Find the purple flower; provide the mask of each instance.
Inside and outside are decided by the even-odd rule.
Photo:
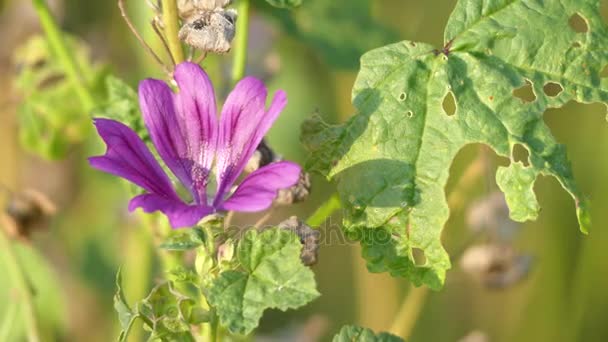
[[[141,82],[139,88],[139,98],[145,124],[158,153],[167,166],[192,195],[192,203],[185,202],[177,194],[170,180],[145,144],[135,132],[120,122],[107,119],[94,119],[99,134],[107,146],[106,155],[89,158],[92,167],[124,178],[146,190],[144,194],[134,197],[129,204],[130,212],[140,207],[146,212],[161,211],[166,215],[174,228],[194,226],[205,216],[218,211],[231,210],[245,212],[261,211],[270,207],[279,189],[288,188],[297,182],[301,170],[297,164],[285,161],[272,163],[246,176],[233,192],[233,186],[264,136],[287,103],[285,91],[277,91],[270,106],[266,109],[267,89],[261,81],[252,77],[248,77],[239,82],[225,101],[219,122],[213,87],[207,75],[197,64],[183,63],[176,67],[174,75],[179,90],[176,94],[161,80],[147,79]],[[208,195],[207,187],[214,162],[217,190],[212,200]]]

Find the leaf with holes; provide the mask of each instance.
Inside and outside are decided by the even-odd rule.
[[[300,256],[302,246],[297,235],[285,230],[273,229],[259,233],[252,231],[248,231],[240,242],[237,248],[237,258],[242,267],[240,270],[230,270],[221,273],[209,290],[208,297],[210,304],[216,309],[221,324],[233,333],[242,334],[248,334],[257,326],[264,310],[268,308],[275,308],[283,311],[300,307],[318,297],[314,276],[311,270],[301,263]]]
[[[332,341],[335,342],[365,341],[368,342],[402,342],[402,339],[394,335],[387,333],[383,332],[376,335],[373,331],[369,329],[356,326],[347,325],[343,327],[337,335],[335,335]]]
[[[556,142],[542,116],[546,109],[559,107],[572,100],[584,103],[608,101],[608,79],[601,79],[601,71],[608,61],[608,30],[599,14],[599,0],[461,0],[457,5],[447,24],[444,48],[438,49],[426,44],[405,41],[368,52],[361,59],[362,66],[353,90],[353,101],[358,113],[342,126],[330,126],[315,118],[304,125],[303,140],[313,155],[307,166],[337,180],[339,193],[345,210],[344,229],[362,241],[370,271],[388,271],[395,275],[405,276],[418,285],[423,283],[436,290],[442,286],[450,260],[440,241],[441,231],[449,215],[444,190],[452,160],[460,149],[469,144],[480,143],[489,145],[501,156],[513,157],[513,147],[519,143],[529,151],[529,166],[515,164],[499,170],[498,181],[507,198],[513,220],[535,219],[539,208],[532,189],[538,175],[554,176],[574,198],[581,231],[586,232],[590,225],[586,202],[576,187],[564,147]],[[368,229],[383,229],[391,239],[387,242],[379,242],[364,233]],[[416,263],[413,252],[418,249],[424,253],[424,264]],[[530,84],[531,95],[521,97],[518,91]],[[452,101],[455,109],[443,108]]]

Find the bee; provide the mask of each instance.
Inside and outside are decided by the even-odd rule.
[[[225,9],[231,2],[231,0],[178,0],[178,7],[180,16],[183,20],[183,24],[179,32],[179,38],[188,45],[206,52],[211,52],[221,54],[229,51],[235,34],[237,15],[236,9]]]
[[[0,222],[8,235],[12,238],[29,241],[32,232],[46,228],[48,226],[49,218],[56,213],[56,207],[47,196],[40,192],[32,189],[28,189],[23,192],[11,195],[7,204],[4,210],[0,215]]]

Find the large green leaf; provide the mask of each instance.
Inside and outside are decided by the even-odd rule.
[[[318,297],[314,276],[311,270],[301,264],[300,255],[302,246],[297,236],[291,232],[272,228],[261,233],[250,231],[246,233],[237,248],[237,258],[243,269],[237,271],[233,270],[222,272],[214,282],[208,293],[209,302],[217,311],[222,325],[234,333],[241,334],[247,334],[256,328],[265,308],[275,308],[284,311],[288,309],[296,309]]]
[[[585,103],[608,102],[608,80],[599,76],[608,61],[608,31],[600,16],[598,0],[467,0],[459,2],[447,25],[445,48],[438,49],[426,44],[406,41],[371,51],[362,57],[362,66],[353,90],[353,101],[358,113],[342,126],[331,127],[314,118],[304,126],[304,141],[313,153],[308,166],[336,179],[345,212],[344,229],[363,240],[366,252],[375,257],[367,260],[370,270],[387,270],[396,275],[408,276],[415,284],[425,283],[436,290],[442,286],[450,260],[440,241],[441,231],[449,215],[444,189],[452,161],[458,151],[468,144],[481,143],[489,145],[501,156],[510,157],[512,165],[499,170],[498,182],[505,194],[514,220],[536,219],[538,208],[532,187],[538,174],[554,176],[574,198],[581,229],[585,233],[590,225],[586,202],[575,185],[564,147],[556,142],[542,116],[546,109],[559,107],[571,100]],[[518,143],[529,151],[529,167],[513,162],[512,151]],[[384,229],[391,241],[382,245],[362,233],[367,229]],[[535,99],[528,103],[515,96],[513,91],[531,82]],[[447,113],[442,104],[451,96],[455,101],[456,113]],[[418,252],[425,254],[417,264],[414,255]],[[585,19],[575,27],[570,24],[580,17]]]
[[[381,333],[376,335],[373,331],[369,329],[356,326],[347,325],[343,327],[337,335],[335,335],[332,341],[335,342],[350,342],[354,341],[363,342],[402,342],[402,339],[394,335],[387,333]]]

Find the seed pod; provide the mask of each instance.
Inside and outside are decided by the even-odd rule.
[[[529,272],[532,264],[532,257],[528,255],[523,255],[516,253],[512,247],[507,245],[499,245],[488,244],[470,247],[464,254],[460,264],[464,271],[481,280],[484,286],[495,289],[502,289],[513,285],[519,282],[525,278]]]
[[[179,32],[179,38],[187,44],[195,48],[208,52],[220,53],[225,53],[229,51],[231,47],[231,43],[235,35],[235,25],[237,17],[237,12],[232,9],[225,10],[221,8],[209,11],[197,11],[187,18]]]
[[[19,194],[14,194],[9,201],[4,211],[0,216],[0,220],[8,235],[13,238],[17,238],[25,241],[29,240],[32,232],[36,230],[40,230],[46,228],[48,224],[48,220],[56,211],[55,205],[42,193],[34,190],[28,189]]]
[[[296,216],[292,216],[278,225],[278,228],[292,231],[299,237],[301,242],[303,245],[300,257],[304,265],[309,266],[313,265],[317,262],[318,256],[318,251],[320,243],[320,232],[312,228],[301,221]]]
[[[291,187],[286,189],[280,189],[274,203],[281,205],[288,205],[301,202],[307,199],[310,193],[311,189],[311,184],[310,175],[302,170],[298,183]]]

